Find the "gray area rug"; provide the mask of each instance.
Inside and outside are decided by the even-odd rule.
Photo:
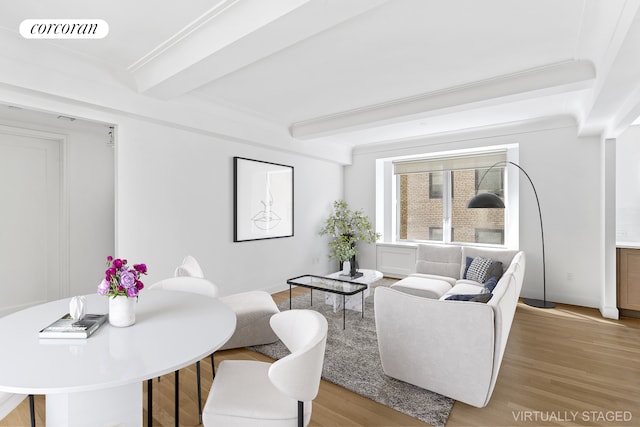
[[[371,285],[371,295],[365,299],[365,315],[363,320],[360,312],[346,310],[346,329],[343,330],[343,314],[341,308],[334,313],[331,305],[325,303],[325,294],[320,291],[313,291],[313,306],[310,306],[309,294],[292,298],[292,309],[313,309],[320,312],[327,318],[329,327],[322,378],[389,407],[437,427],[444,427],[455,400],[389,377],[383,374],[378,348],[374,319],[373,295],[376,286],[387,286],[395,281],[388,279],[382,279]],[[256,351],[277,360],[289,354],[285,346],[279,341],[275,343],[252,347]],[[289,310],[289,300],[279,304],[281,310]]]

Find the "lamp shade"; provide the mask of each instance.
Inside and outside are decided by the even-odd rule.
[[[473,197],[467,204],[467,208],[506,208],[503,202],[496,194],[490,193],[480,193]]]

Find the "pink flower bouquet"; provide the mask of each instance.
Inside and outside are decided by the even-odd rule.
[[[147,273],[147,268],[145,264],[134,264],[132,268],[128,267],[126,259],[115,259],[111,256],[107,256],[107,269],[105,272],[105,277],[98,286],[98,294],[115,297],[120,295],[132,298],[137,298],[140,290],[144,289],[144,284],[140,280],[140,276]]]

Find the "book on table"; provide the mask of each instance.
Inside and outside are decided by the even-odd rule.
[[[39,338],[87,338],[93,334],[108,318],[108,314],[86,314],[82,319],[78,320],[73,319],[71,315],[68,313],[48,326],[39,331]]]

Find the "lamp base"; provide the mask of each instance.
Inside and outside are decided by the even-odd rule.
[[[555,304],[551,302],[545,301],[547,300],[531,299],[523,299],[525,300],[523,302],[527,305],[539,308],[554,308]]]

